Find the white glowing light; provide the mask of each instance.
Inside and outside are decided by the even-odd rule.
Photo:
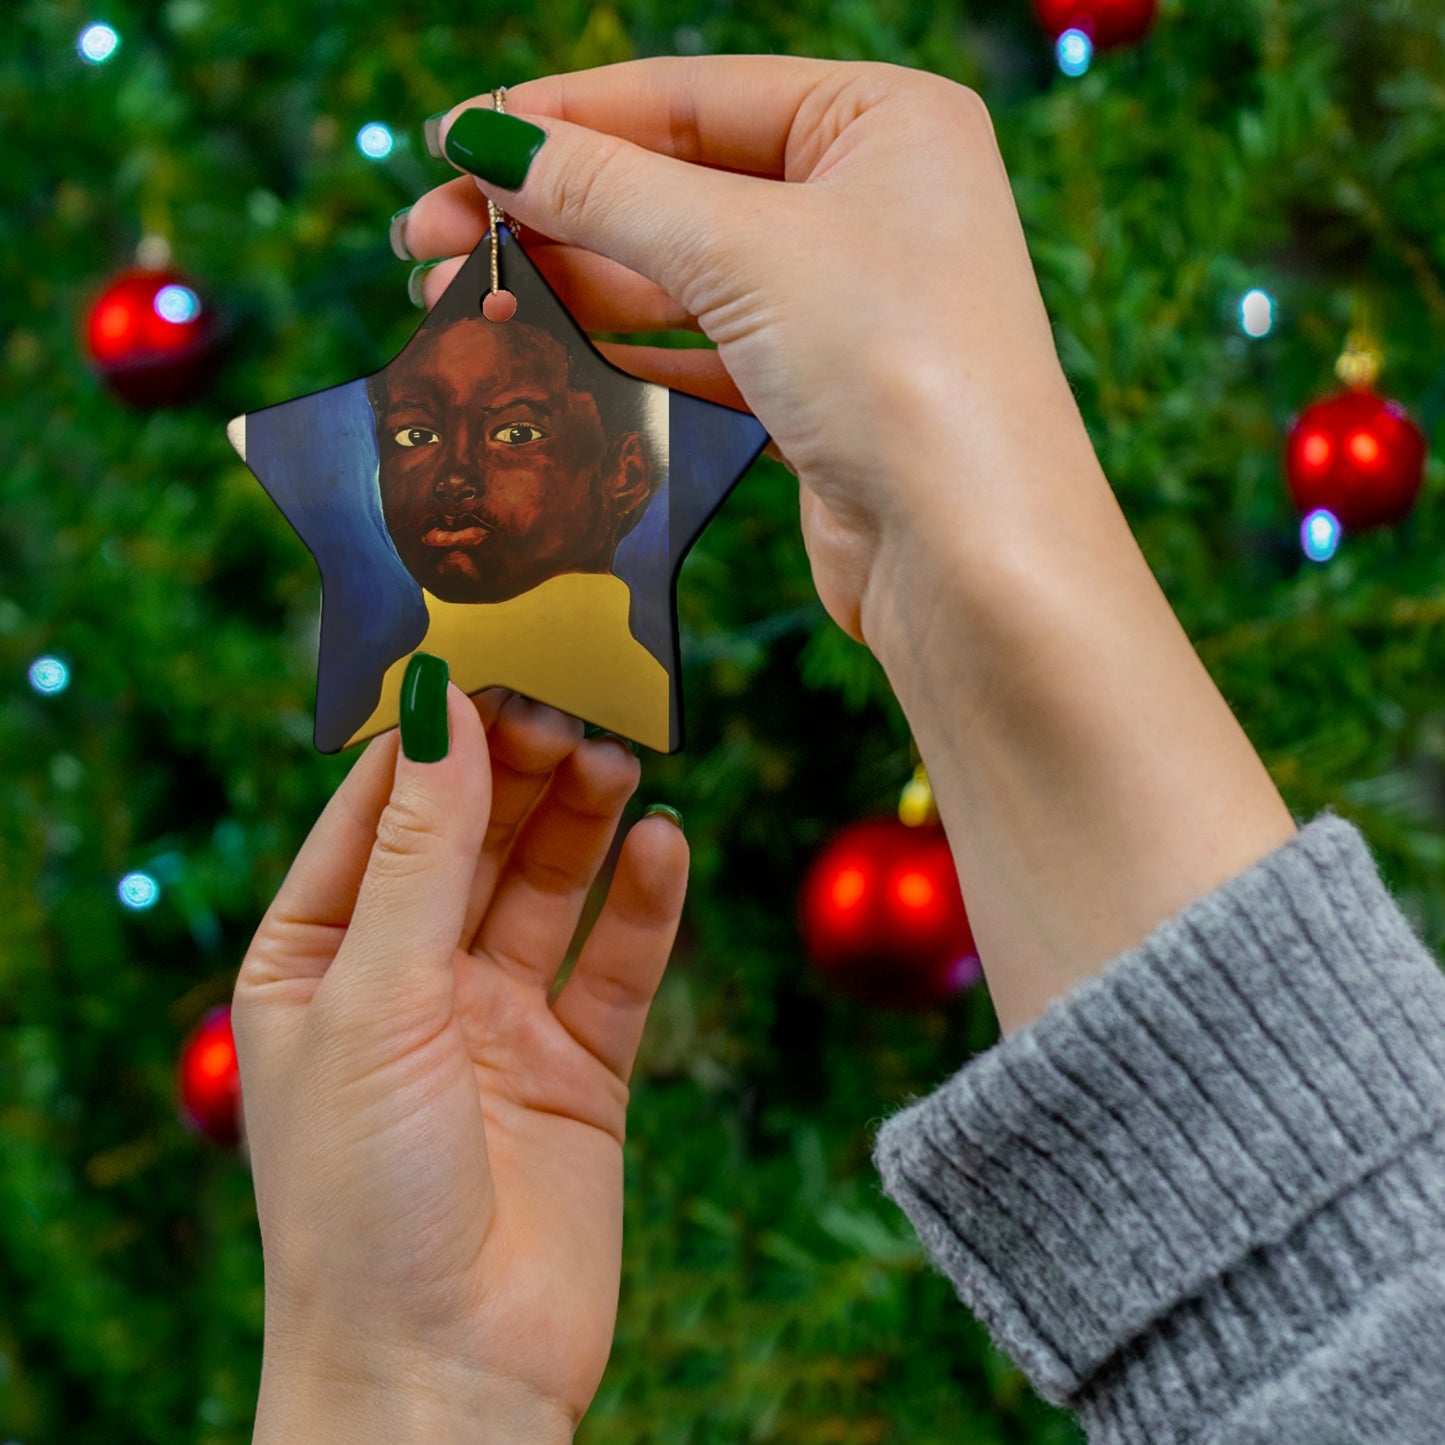
[[[30,685],[35,691],[44,695],[54,695],[64,691],[70,683],[70,671],[67,665],[58,658],[47,656],[36,660],[29,669],[28,676]]]
[[[147,873],[136,871],[125,875],[120,882],[117,890],[120,901],[126,907],[134,911],[141,911],[149,908],[157,902],[160,896],[160,886],[156,879]]]
[[[1094,47],[1088,35],[1080,29],[1068,29],[1059,36],[1056,46],[1057,61],[1062,72],[1071,77],[1081,76],[1090,68]]]
[[[363,154],[372,159],[377,160],[383,159],[392,152],[394,145],[393,133],[387,126],[378,122],[373,122],[363,126],[356,136],[356,143]]]
[[[98,65],[103,63],[113,55],[119,44],[118,34],[110,25],[97,23],[86,27],[78,37],[77,48],[81,57],[89,63]]]
[[[191,288],[176,284],[170,284],[161,288],[155,296],[153,304],[156,314],[166,321],[175,324],[182,324],[190,321],[200,314],[201,304],[199,297]]]
[[[1309,514],[1301,524],[1301,546],[1306,556],[1312,561],[1323,562],[1334,556],[1341,540],[1342,528],[1337,518],[1325,508],[1319,508]]]
[[[1240,304],[1240,322],[1242,330],[1251,337],[1259,338],[1268,335],[1273,328],[1275,308],[1274,300],[1267,292],[1255,288],[1244,296]]]

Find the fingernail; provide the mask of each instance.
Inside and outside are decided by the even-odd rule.
[[[514,694],[511,689],[497,686],[474,695],[474,701],[480,703],[484,702],[498,712],[502,709]]]
[[[470,108],[461,113],[449,128],[445,143],[446,158],[462,169],[507,190],[517,190],[523,183],[533,160],[546,138],[545,130],[528,122],[487,108]]]
[[[400,702],[400,728],[402,748],[407,759],[422,762],[434,762],[446,757],[449,750],[449,727],[447,705],[449,667],[445,659],[418,651],[410,658],[402,684]]]
[[[638,755],[638,748],[636,744],[627,738],[593,724],[584,724],[584,739],[603,739],[617,742],[630,751],[634,756]]]
[[[661,804],[652,804],[645,810],[644,818],[656,815],[666,816],[680,831],[684,831],[682,816],[679,811],[667,805]]]
[[[440,125],[447,112],[444,111],[428,117],[423,122],[423,133],[426,150],[434,158],[440,160],[445,159],[440,141]]]
[[[435,259],[418,264],[409,275],[407,285],[407,294],[413,305],[424,309],[426,303],[425,295],[422,286],[424,273],[439,263]]]
[[[398,259],[405,261],[414,261],[415,259],[406,247],[405,236],[406,219],[412,207],[408,206],[396,211],[389,222],[389,237],[391,248]]]

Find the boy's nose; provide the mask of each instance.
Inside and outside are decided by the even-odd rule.
[[[433,488],[434,495],[437,501],[454,509],[458,505],[475,501],[481,493],[476,477],[460,468],[449,466],[440,473]]]

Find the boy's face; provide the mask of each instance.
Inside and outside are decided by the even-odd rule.
[[[554,336],[514,321],[495,324],[477,316],[419,336],[385,373],[386,395],[376,406],[382,504],[387,527],[404,564],[422,586],[445,601],[495,603],[523,594],[559,572],[607,570],[619,507],[637,505],[638,467],[646,468],[633,434],[609,447],[593,395],[569,386],[567,352]]]

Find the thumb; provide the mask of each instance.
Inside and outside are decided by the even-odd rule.
[[[441,151],[449,161],[476,177],[483,192],[511,217],[543,235],[607,257],[656,283],[696,316],[708,309],[709,299],[697,294],[701,281],[723,274],[750,252],[743,219],[757,212],[762,188],[780,189],[766,180],[712,169],[660,154],[626,140],[549,116],[499,115],[485,104],[452,111],[440,128]]]
[[[377,823],[375,838],[346,935],[318,990],[360,1027],[376,1024],[391,1038],[421,1028],[439,1030],[451,1015],[454,955],[459,944],[474,875],[491,809],[491,776],[485,732],[476,710],[450,679],[445,660],[419,652],[410,659],[401,690],[401,740],[390,795]]]

